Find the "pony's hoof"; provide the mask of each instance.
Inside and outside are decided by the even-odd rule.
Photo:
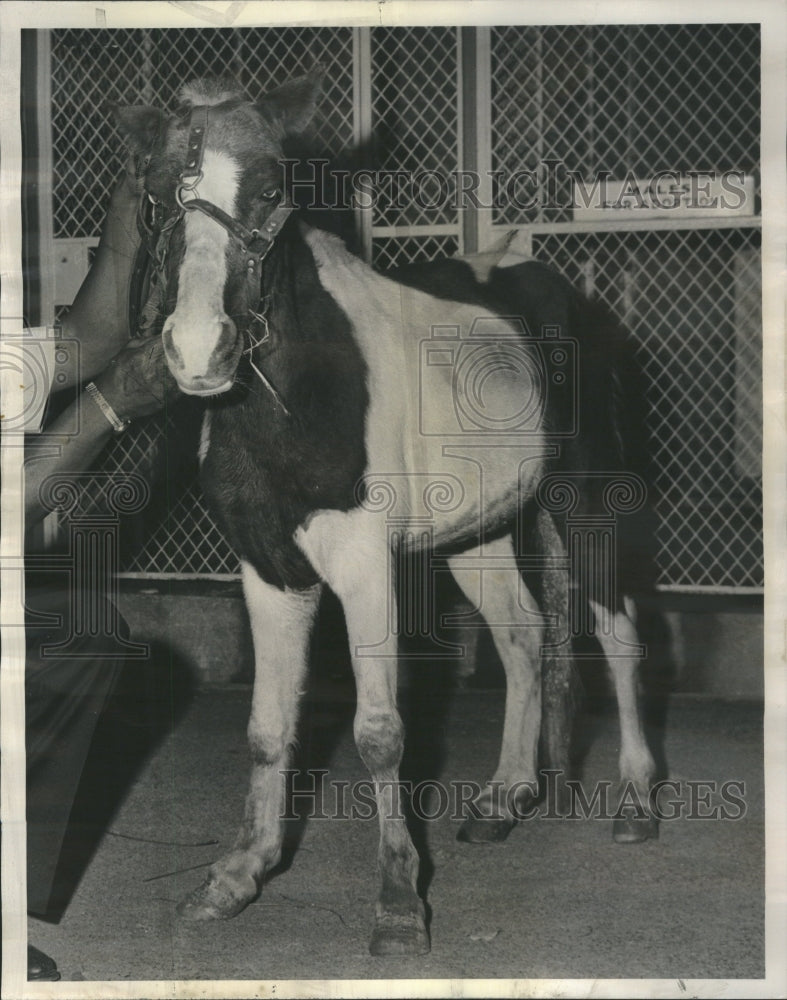
[[[457,840],[461,842],[474,843],[498,843],[504,841],[514,826],[514,819],[467,818],[462,824],[457,834]]]
[[[369,951],[374,957],[395,956],[415,956],[430,953],[430,940],[423,918],[418,913],[405,915],[386,914],[378,918],[369,945]]]
[[[232,918],[241,912],[255,897],[258,891],[253,879],[249,879],[249,884],[245,890],[227,885],[213,878],[208,878],[205,882],[186,896],[177,906],[177,913],[183,921],[194,922]]]
[[[658,839],[658,822],[654,816],[645,817],[620,817],[613,820],[613,839],[615,843],[638,843],[650,839]]]

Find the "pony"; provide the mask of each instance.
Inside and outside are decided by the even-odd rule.
[[[231,918],[253,900],[281,855],[287,765],[305,679],[310,634],[323,587],[332,588],[344,610],[357,693],[353,738],[374,783],[379,824],[379,893],[369,950],[375,955],[417,955],[430,950],[424,905],[416,889],[419,859],[405,821],[398,775],[405,733],[397,705],[396,563],[409,555],[430,551],[488,622],[507,678],[506,707],[499,764],[463,822],[458,836],[469,842],[503,841],[537,793],[540,734],[550,759],[566,767],[572,668],[557,637],[569,618],[571,565],[558,525],[568,511],[595,510],[608,493],[610,473],[623,474],[612,326],[559,275],[536,261],[493,271],[483,283],[458,261],[384,277],[348,251],[341,240],[298,219],[280,169],[285,142],[304,133],[315,112],[324,70],[318,69],[252,101],[227,80],[197,80],[183,87],[175,114],[150,106],[116,107],[115,116],[145,183],[140,218],[154,266],[153,332],[161,332],[167,364],[183,393],[207,400],[199,449],[202,488],[216,520],[238,554],[254,644],[255,672],[248,732],[252,775],[237,841],[177,908],[184,920]],[[646,798],[655,773],[637,703],[638,642],[632,603],[624,587],[595,587],[589,599],[620,703],[620,773]],[[654,834],[651,814],[615,820],[615,839],[636,842]],[[527,567],[535,569],[540,591],[527,585]]]

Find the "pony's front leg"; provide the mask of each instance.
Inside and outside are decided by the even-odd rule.
[[[265,874],[280,860],[285,810],[285,781],[289,750],[294,739],[298,705],[307,666],[310,632],[319,602],[321,585],[302,591],[281,590],[264,582],[250,565],[242,563],[244,591],[250,618],[255,650],[255,679],[248,733],[252,770],[243,820],[232,850],[212,866],[204,883],[185,898],[177,908],[181,916],[189,920],[225,919],[236,915],[258,894]]]
[[[398,771],[403,751],[403,725],[396,706],[397,676],[397,645],[392,568],[385,524],[366,512],[326,512],[317,515],[296,539],[314,565],[341,600],[344,610],[357,689],[357,705],[354,726],[355,743],[374,783],[380,835],[378,861],[382,884],[376,907],[376,921],[369,948],[373,955],[414,955],[428,953],[430,946],[424,918],[424,907],[416,892],[419,859],[406,825]]]

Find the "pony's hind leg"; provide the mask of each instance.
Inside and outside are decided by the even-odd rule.
[[[484,545],[482,559],[480,549],[449,559],[450,569],[460,587],[486,620],[505,671],[507,688],[503,735],[499,762],[493,778],[471,806],[472,814],[464,820],[457,839],[473,842],[503,841],[516,821],[516,815],[535,798],[537,787],[537,756],[541,722],[541,680],[540,651],[543,630],[541,613],[518,570],[510,535]],[[471,566],[475,556],[479,568]]]
[[[650,790],[655,774],[655,765],[646,741],[639,703],[639,642],[633,601],[626,597],[616,611],[594,601],[589,602],[596,619],[596,634],[609,664],[618,703],[620,730],[619,767],[623,797],[621,805],[625,807],[627,815],[616,816],[613,823],[613,837],[618,843],[639,842],[657,835],[657,824],[648,807]]]
[[[232,917],[241,911],[259,892],[264,876],[280,860],[285,810],[285,780],[289,749],[294,739],[298,704],[306,671],[311,627],[318,607],[321,585],[302,591],[283,591],[264,582],[250,565],[242,563],[242,576],[253,636],[255,656],[255,676],[248,739],[252,762],[251,778],[242,823],[234,844],[229,853],[212,865],[206,880],[180,903],[177,911],[184,919],[196,921]]]

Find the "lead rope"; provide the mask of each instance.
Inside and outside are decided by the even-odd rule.
[[[270,330],[266,313],[269,306],[269,301],[266,296],[261,313],[250,309],[248,314],[263,327],[264,332],[257,340],[253,340],[249,332],[249,337],[252,341],[249,347],[242,352],[249,356],[249,363],[265,387],[271,394],[286,416],[291,418],[291,413],[285,404],[283,398],[272,383],[255,363],[253,357],[253,352],[271,339]]]

